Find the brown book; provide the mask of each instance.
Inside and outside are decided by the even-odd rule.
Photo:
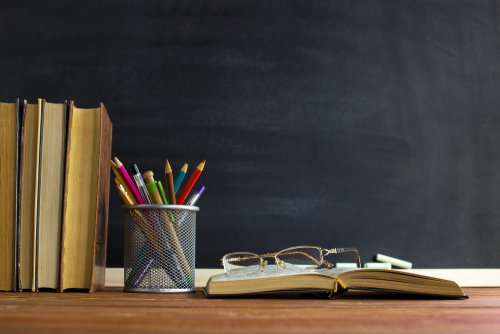
[[[17,291],[17,286],[16,282],[17,274],[17,241],[18,219],[18,155],[19,127],[19,99],[14,103],[0,103],[0,291]]]
[[[350,290],[359,290],[416,294],[452,298],[467,298],[457,284],[452,281],[415,274],[399,270],[369,269],[345,269],[341,268],[329,269],[324,268],[307,270],[299,267],[288,270],[282,270],[275,266],[268,266],[263,273],[259,271],[251,274],[237,275],[220,274],[211,277],[203,291],[208,297],[226,297],[242,295],[265,294],[322,293],[332,299]]]
[[[71,101],[68,122],[66,164],[61,251],[60,280],[60,292],[69,289],[86,289],[91,293],[99,290],[104,287],[105,275],[108,211],[109,203],[110,167],[112,132],[112,125],[102,102],[99,108],[91,109],[77,109]]]

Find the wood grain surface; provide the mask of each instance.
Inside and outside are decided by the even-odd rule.
[[[249,299],[207,299],[199,289],[193,294],[143,294],[123,293],[120,288],[107,288],[94,294],[82,293],[0,293],[0,332],[5,333],[77,333],[91,331],[95,333],[145,333],[149,332],[232,333],[313,333],[326,332],[349,333],[490,333],[500,332],[500,288],[465,288],[464,292],[470,296],[470,300],[419,299],[394,295],[360,294],[335,300],[290,297]]]

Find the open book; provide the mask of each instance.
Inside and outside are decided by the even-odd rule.
[[[298,267],[282,270],[275,266],[268,266],[264,272],[255,272],[247,274],[235,275],[220,274],[211,277],[203,291],[209,297],[219,297],[256,294],[303,293],[312,293],[325,292],[332,299],[349,290],[366,290],[405,293],[428,295],[452,298],[468,298],[457,284],[452,281],[414,274],[399,270],[367,269],[360,268],[354,269],[343,268],[333,269],[320,268],[311,270]]]

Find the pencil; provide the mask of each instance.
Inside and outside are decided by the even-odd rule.
[[[165,171],[166,183],[168,198],[169,204],[174,205],[176,204],[175,192],[173,180],[172,171],[171,167],[167,159],[165,167]]]
[[[200,175],[204,168],[206,160],[205,160],[201,163],[200,163],[193,173],[190,178],[177,200],[177,205],[182,205],[184,201]]]
[[[164,192],[161,182],[162,181],[155,181],[156,184],[159,191],[164,202],[164,204],[169,204]]]
[[[176,195],[177,193],[179,188],[187,172],[188,164],[184,164],[177,176],[174,183],[175,193]]]
[[[128,194],[123,186],[119,181],[118,178],[115,178],[115,182],[116,182],[118,188],[121,189],[125,196],[127,200],[127,203],[134,203],[131,197]],[[122,196],[121,194],[120,192],[120,196]]]
[[[144,202],[141,197],[141,196],[133,182],[122,164],[115,156],[116,167],[120,173],[124,182],[127,186],[131,192],[129,193],[131,197],[134,197],[137,203],[140,204],[144,204]]]
[[[120,183],[124,188],[126,191],[126,192],[130,194],[131,192],[130,190],[124,181],[118,170],[114,161],[112,160],[110,160],[111,164],[111,167],[114,173],[118,179]],[[137,202],[133,197],[132,200],[133,204],[137,204]]]

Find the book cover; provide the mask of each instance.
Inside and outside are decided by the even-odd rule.
[[[0,291],[17,291],[17,249],[18,211],[17,203],[18,187],[18,169],[19,133],[19,99],[13,103],[0,103],[0,181],[0,211],[2,214],[0,216]]]

